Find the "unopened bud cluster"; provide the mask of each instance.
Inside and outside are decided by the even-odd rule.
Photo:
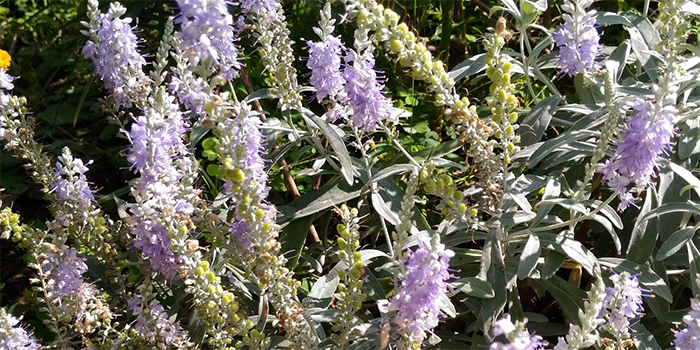
[[[426,193],[440,197],[442,201],[437,205],[436,209],[440,210],[445,219],[449,221],[460,221],[472,226],[476,223],[478,211],[468,200],[469,195],[475,194],[477,191],[464,191],[459,189],[457,184],[451,176],[445,173],[437,173],[434,163],[431,161],[426,168],[421,169],[419,176]]]
[[[597,343],[599,339],[598,327],[606,321],[600,316],[606,294],[605,291],[605,285],[602,278],[598,277],[593,284],[591,288],[587,293],[588,300],[584,302],[584,309],[579,311],[579,319],[581,326],[571,323],[568,334],[564,337],[559,337],[558,342],[553,350],[570,350],[583,349],[591,347]]]
[[[300,110],[302,98],[301,89],[297,80],[297,72],[294,64],[296,60],[292,47],[293,43],[289,36],[290,32],[281,5],[276,2],[271,2],[274,6],[269,6],[266,10],[254,12],[252,16],[254,23],[255,35],[260,46],[259,51],[265,66],[265,70],[269,72],[271,88],[278,99],[278,107],[282,110],[294,109]]]
[[[340,209],[342,223],[337,225],[339,257],[340,263],[344,263],[345,268],[338,271],[340,280],[336,302],[336,307],[340,314],[336,319],[333,329],[336,333],[332,336],[340,349],[346,348],[351,341],[361,335],[361,331],[356,328],[360,323],[355,314],[361,309],[365,296],[362,290],[364,283],[362,279],[365,267],[362,261],[362,257],[359,251],[360,243],[359,223],[358,212],[356,208],[349,209],[344,203]]]
[[[426,168],[417,168],[409,173],[408,180],[401,205],[401,208],[399,214],[399,222],[396,226],[395,233],[392,238],[394,242],[393,241],[394,258],[400,261],[405,259],[405,247],[409,240],[409,236],[411,227],[411,222],[414,211],[415,201],[415,194],[421,183],[428,177]],[[427,175],[422,175],[424,171]]]
[[[502,149],[500,154],[505,168],[511,163],[511,157],[521,149],[517,145],[520,136],[516,135],[518,115],[515,111],[519,107],[519,102],[515,95],[515,86],[511,81],[511,74],[512,64],[510,58],[506,55],[500,53],[506,41],[505,32],[491,32],[486,34],[484,44],[486,55],[485,61],[487,65],[486,75],[492,82],[489,88],[490,96],[487,100],[487,105],[490,109],[492,116],[490,126],[493,131],[493,135],[498,141],[498,148]]]
[[[245,319],[239,311],[239,306],[233,294],[229,291],[224,290],[221,284],[221,277],[212,270],[210,264],[205,260],[200,260],[189,274],[185,282],[188,286],[186,291],[194,296],[193,300],[197,319],[201,320],[209,336],[207,342],[212,346],[218,349],[233,349],[244,345],[231,338],[236,335],[245,334],[253,326],[251,322]]]

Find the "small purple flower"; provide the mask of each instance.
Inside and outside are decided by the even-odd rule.
[[[316,90],[315,98],[320,102],[329,97],[331,100],[342,99],[343,96],[339,96],[343,91],[345,80],[341,71],[341,56],[345,50],[340,38],[332,35],[334,27],[335,20],[331,18],[330,6],[328,4],[321,12],[321,19],[319,23],[320,27],[314,27],[314,32],[320,37],[321,41],[317,42],[307,41],[309,56],[307,66],[311,71],[310,83]]]
[[[559,65],[563,72],[570,76],[574,76],[583,71],[588,71],[595,67],[595,59],[601,50],[601,46],[599,43],[599,35],[595,27],[595,11],[590,11],[586,12],[586,8],[592,3],[592,0],[566,0],[561,8],[566,12],[563,16],[565,22],[560,29],[553,34],[553,38],[556,45],[560,48]]]
[[[0,68],[0,88],[6,90],[11,90],[15,87],[12,83],[15,79],[15,78],[7,73],[4,68]]]
[[[248,231],[250,229],[250,225],[243,220],[239,218],[234,218],[229,225],[229,233],[234,235],[234,239],[237,244],[240,244],[243,251],[247,250],[252,252],[252,244]]]
[[[691,299],[691,310],[684,316],[682,320],[685,327],[675,333],[674,350],[696,350],[700,349],[700,302],[696,299]]]
[[[449,259],[454,256],[454,252],[438,242],[425,239],[419,239],[419,248],[411,254],[406,263],[404,276],[401,281],[399,286],[390,302],[389,309],[397,312],[396,323],[407,329],[413,339],[420,341],[425,338],[425,332],[429,332],[438,325],[441,314],[438,301],[445,292],[448,286],[447,280],[451,278],[449,270]]]
[[[177,220],[183,220],[192,214],[194,207],[191,202],[192,191],[182,188],[181,181],[190,174],[192,165],[189,156],[189,151],[183,138],[188,127],[173,98],[162,89],[157,94],[157,98],[149,101],[151,105],[144,110],[144,114],[138,117],[127,134],[131,142],[127,159],[141,176],[132,184],[132,194],[137,202],[128,206],[134,222],[130,231],[136,237],[135,247],[141,250],[143,255],[147,260],[150,268],[169,279],[175,277],[179,270],[181,259],[171,248],[170,232],[177,232],[180,226]]]
[[[181,263],[181,259],[170,247],[171,239],[166,228],[156,223],[152,220],[145,220],[132,227],[131,232],[137,239],[134,243],[134,247],[141,250],[142,255],[147,258],[149,268],[158,272],[169,279],[174,278],[179,271]]]
[[[489,349],[492,350],[535,350],[544,349],[544,344],[542,340],[542,337],[529,333],[525,327],[526,322],[522,322],[518,321],[516,325],[512,323],[510,315],[506,314],[503,318],[497,321],[493,329],[494,337],[503,336],[510,341],[507,345],[497,341],[492,342]]]
[[[399,122],[396,117],[392,117],[390,100],[384,96],[382,90],[384,86],[377,79],[377,74],[374,68],[374,58],[369,48],[367,48],[362,55],[352,52],[347,55],[345,59],[347,66],[344,71],[344,77],[346,81],[345,90],[346,96],[343,102],[352,107],[352,123],[357,127],[369,132],[375,130],[379,121],[386,120],[393,123]]]
[[[312,70],[311,74],[310,83],[316,90],[315,98],[320,102],[327,97],[333,99],[342,92],[345,81],[340,70],[341,60],[340,56],[344,48],[342,43],[338,37],[330,36],[323,42],[315,42],[307,41],[309,53],[309,59],[307,63],[307,67]]]
[[[131,168],[139,173],[161,174],[172,177],[178,177],[177,170],[172,167],[172,161],[187,153],[187,149],[181,139],[188,128],[176,106],[172,104],[169,117],[166,119],[152,108],[147,109],[147,113],[137,117],[129,133],[132,145],[126,159],[132,164]]]
[[[257,115],[250,115],[240,116],[234,120],[227,120],[225,129],[231,140],[222,141],[222,144],[231,145],[231,150],[230,154],[236,155],[237,159],[231,159],[231,163],[236,169],[240,169],[244,174],[243,186],[248,186],[253,182],[258,188],[257,195],[262,199],[266,198],[268,193],[267,182],[267,174],[265,171],[265,162],[262,156],[264,152],[263,141],[263,136],[258,129],[261,122]],[[231,181],[227,181],[226,188],[230,195]]]
[[[173,345],[176,341],[186,342],[186,336],[182,329],[179,325],[171,323],[165,310],[158,300],[152,300],[146,311],[141,306],[141,302],[137,296],[135,296],[128,300],[129,309],[137,317],[133,327],[141,336],[152,344],[156,344],[157,342],[161,342],[168,346]]]
[[[48,280],[53,282],[52,293],[58,296],[68,296],[78,292],[83,283],[82,274],[87,271],[87,266],[84,261],[87,259],[76,256],[77,252],[75,248],[68,248],[65,252],[57,251],[51,251],[47,252],[42,268],[48,276]]]
[[[629,204],[633,204],[633,196],[627,192],[629,184],[634,184],[639,188],[644,188],[649,184],[656,169],[660,167],[661,156],[670,149],[671,143],[674,133],[674,121],[678,112],[673,106],[666,106],[638,98],[631,106],[637,113],[628,118],[629,122],[627,129],[624,133],[622,140],[615,142],[615,155],[598,168],[604,175],[604,180],[612,190],[618,193],[621,201],[619,210],[625,210]]]
[[[147,91],[144,87],[144,82],[149,81],[142,69],[146,62],[139,52],[137,48],[138,41],[132,30],[130,18],[120,18],[127,10],[118,3],[111,3],[108,13],[104,14],[98,12],[90,14],[98,16],[91,19],[91,24],[84,24],[90,28],[89,34],[91,39],[87,41],[83,49],[84,56],[92,61],[97,75],[103,80],[105,88],[112,94],[116,107],[131,107],[133,94],[143,97]],[[97,4],[92,4],[95,8],[97,12]]]
[[[10,314],[7,313],[4,309],[0,309],[0,349],[5,350],[37,350],[39,345],[27,330],[19,326],[20,319],[16,318]]]
[[[64,148],[62,155],[58,157],[59,161],[56,163],[55,178],[56,179],[51,187],[51,191],[55,192],[59,203],[72,203],[78,205],[76,210],[83,211],[88,211],[91,205],[95,200],[93,193],[86,178],[85,174],[88,170],[87,166],[79,159],[73,158],[68,148]],[[88,165],[92,162],[91,160]]]
[[[271,12],[275,11],[277,4],[275,0],[240,0],[239,3],[243,14],[253,13],[255,14],[267,12]]]
[[[206,103],[211,102],[210,94],[207,92],[209,88],[205,80],[200,77],[195,77],[191,71],[187,71],[183,77],[176,74],[173,75],[169,84],[168,85],[168,89],[176,95],[180,103],[187,109],[200,116],[204,114]]]
[[[182,14],[177,18],[177,22],[181,24],[181,31],[175,35],[182,40],[180,47],[184,56],[188,58],[192,67],[202,64],[213,72],[218,68],[227,80],[235,79],[241,66],[238,60],[238,50],[235,45],[235,31],[233,27],[233,19],[224,0],[177,0]]]
[[[608,322],[600,327],[621,339],[628,337],[630,324],[629,320],[642,316],[643,293],[636,276],[631,275],[625,271],[622,274],[613,273],[609,278],[613,283],[613,287],[607,287],[605,291],[606,294],[603,300],[603,307],[601,310],[601,316],[606,318]]]

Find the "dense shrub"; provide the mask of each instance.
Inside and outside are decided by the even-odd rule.
[[[19,29],[8,51],[0,51],[0,139],[4,146],[1,184],[10,184],[0,212],[1,238],[23,252],[30,281],[21,299],[5,300],[0,313],[0,349],[235,349],[291,348],[296,349],[472,349],[700,348],[700,252],[698,246],[700,180],[696,175],[700,153],[700,54],[693,37],[700,4],[690,0],[667,0],[610,6],[593,0],[565,0],[559,5],[542,0],[405,3],[347,0],[326,3],[261,1],[181,0],[163,3],[62,0],[41,11],[27,1],[17,1],[1,27]],[[53,72],[62,78],[40,90],[30,66],[51,48],[66,51]],[[61,29],[47,17],[64,24],[69,35],[46,41],[47,33]],[[31,211],[23,206],[31,189],[40,189],[43,198],[30,199]],[[34,184],[24,183],[20,163]]]

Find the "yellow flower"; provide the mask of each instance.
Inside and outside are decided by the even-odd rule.
[[[11,57],[8,52],[4,51],[5,50],[0,49],[0,68],[2,68],[6,71],[7,71],[10,65]]]

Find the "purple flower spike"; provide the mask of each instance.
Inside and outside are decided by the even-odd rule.
[[[238,60],[238,50],[235,45],[235,31],[233,27],[233,19],[224,0],[177,0],[182,14],[177,18],[177,22],[181,24],[181,30],[176,36],[182,40],[180,47],[183,51],[183,55],[189,59],[192,66],[204,65],[214,71],[218,68],[226,79],[231,80],[237,77],[241,66]]]
[[[590,11],[586,12],[586,8],[590,6],[593,0],[566,0],[562,8],[568,13],[562,14],[565,22],[560,29],[553,34],[553,38],[556,45],[560,48],[559,65],[563,73],[573,77],[580,72],[591,70],[596,66],[595,59],[601,50],[601,46],[599,43],[599,35],[595,27],[595,11]]]
[[[112,95],[116,107],[130,107],[134,96],[144,98],[147,91],[143,84],[149,80],[143,71],[143,67],[146,63],[145,59],[141,56],[137,49],[138,40],[130,25],[131,18],[120,18],[127,10],[118,3],[111,3],[109,11],[105,14],[97,13],[91,13],[92,18],[90,24],[85,24],[90,30],[86,34],[90,35],[91,39],[87,41],[83,49],[84,56],[93,62],[96,74],[102,78],[105,87]],[[94,1],[91,4],[97,12],[97,5]]]
[[[603,307],[601,310],[601,314],[608,322],[600,326],[605,330],[614,335],[621,340],[629,337],[630,331],[630,320],[642,316],[643,293],[636,276],[631,275],[624,271],[622,274],[613,273],[609,278],[613,283],[613,287],[607,287],[605,291],[606,294],[603,300]]]
[[[341,60],[340,56],[344,48],[342,43],[338,37],[331,36],[326,39],[326,42],[319,42],[317,43],[308,41],[309,59],[306,66],[311,69],[311,76],[310,83],[316,90],[315,98],[320,102],[327,97],[333,99],[342,92],[345,81],[340,71]]]
[[[35,339],[31,337],[30,333],[22,327],[18,326],[20,319],[14,317],[10,314],[6,313],[5,309],[0,309],[0,349],[15,350],[13,349],[32,350],[37,350],[39,345]]]
[[[525,327],[526,322],[522,322],[518,321],[515,325],[511,320],[511,316],[507,313],[503,318],[497,321],[493,329],[494,336],[503,336],[510,341],[507,345],[497,341],[491,343],[489,350],[535,350],[544,349],[544,344],[542,340],[542,337],[529,333]]]
[[[170,279],[178,273],[182,258],[171,249],[171,235],[179,229],[181,220],[190,216],[195,209],[190,200],[193,193],[182,188],[182,181],[189,176],[192,167],[188,149],[183,138],[188,126],[172,96],[166,94],[165,89],[160,89],[155,99],[151,99],[152,106],[147,107],[132,125],[128,134],[131,144],[127,157],[133,169],[141,175],[132,185],[132,194],[137,202],[129,206],[134,223],[130,230],[136,239],[134,246],[141,250],[151,269]]]
[[[633,196],[628,192],[628,185],[634,184],[639,188],[644,188],[649,184],[656,169],[660,167],[661,156],[670,149],[671,143],[674,133],[674,121],[678,112],[674,106],[663,106],[658,103],[638,99],[631,104],[636,113],[629,118],[629,125],[623,135],[622,140],[615,143],[615,156],[599,167],[599,171],[604,174],[604,180],[612,190],[618,193],[621,201],[619,210],[625,210],[633,201]]]
[[[242,13],[247,14],[251,12],[255,14],[275,11],[277,4],[275,0],[240,0],[240,5]]]
[[[352,108],[352,114],[351,119],[353,124],[357,127],[369,132],[375,130],[379,121],[386,120],[393,123],[398,122],[397,118],[392,116],[390,109],[391,105],[390,101],[382,92],[384,85],[377,80],[377,74],[374,68],[374,58],[368,47],[363,54],[352,53],[345,57],[347,67],[344,71],[344,77],[346,81],[345,89],[346,97],[344,102]]]
[[[56,163],[55,180],[50,189],[55,192],[58,200],[60,204],[68,203],[77,205],[76,211],[88,211],[91,205],[95,200],[93,193],[86,178],[85,174],[88,170],[87,166],[79,159],[73,158],[68,148],[64,148],[62,155],[58,157],[60,161]],[[88,165],[93,161],[89,161]]]
[[[187,337],[180,326],[169,321],[169,318],[164,308],[160,302],[156,300],[151,301],[146,310],[142,307],[140,300],[136,295],[127,301],[129,308],[137,318],[133,327],[141,336],[152,344],[158,344],[162,343],[168,347],[177,343],[187,342]]]
[[[82,278],[82,274],[87,271],[87,266],[84,258],[78,257],[76,249],[71,248],[63,252],[48,252],[42,267],[48,275],[48,280],[53,281],[53,294],[60,296],[67,296],[71,295],[79,290],[83,282]]]
[[[346,50],[339,37],[333,36],[334,26],[335,20],[331,18],[331,8],[328,2],[320,14],[319,27],[313,27],[314,31],[320,38],[321,42],[315,42],[307,41],[309,54],[307,66],[311,71],[310,83],[316,90],[315,98],[320,102],[327,98],[335,101],[344,97],[342,94],[345,80],[341,71],[341,54]]]
[[[449,259],[454,256],[454,252],[438,242],[420,239],[418,249],[412,253],[406,264],[406,270],[405,275],[389,306],[390,310],[397,311],[396,319],[398,324],[403,325],[408,331],[412,339],[423,340],[426,332],[432,331],[438,324],[441,313],[438,302],[442,294],[444,294],[448,286],[447,280],[451,278],[449,271]]]
[[[691,309],[682,319],[685,328],[675,333],[674,350],[695,350],[700,349],[700,302],[696,299],[691,299]]]

